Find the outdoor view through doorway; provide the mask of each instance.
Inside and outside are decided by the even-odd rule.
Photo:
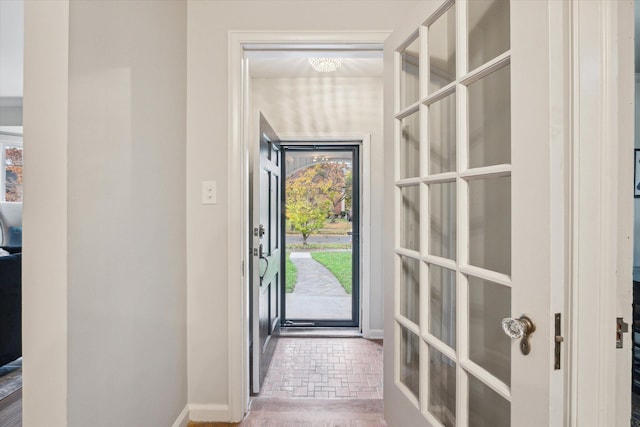
[[[285,279],[282,313],[283,326],[324,326],[331,327],[346,326],[359,327],[359,216],[359,145],[328,146],[283,144],[284,159],[283,164],[283,239],[286,249],[283,268]]]

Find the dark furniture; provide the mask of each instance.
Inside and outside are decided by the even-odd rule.
[[[0,256],[0,366],[4,365],[22,356],[21,339],[21,247],[1,247],[12,255],[6,256]]]

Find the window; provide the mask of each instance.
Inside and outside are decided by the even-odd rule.
[[[13,202],[22,202],[23,176],[23,157],[22,136],[0,134],[0,201]]]

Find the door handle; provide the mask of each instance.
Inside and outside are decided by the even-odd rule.
[[[259,245],[258,253],[259,261],[264,260],[266,264],[266,265],[265,269],[263,273],[258,272],[260,280],[260,286],[262,286],[262,282],[266,274],[269,269],[269,261],[268,257],[264,255],[263,247],[263,243]]]
[[[534,322],[527,316],[525,314],[519,318],[505,318],[501,321],[503,332],[512,339],[521,339],[520,346],[521,351],[524,355],[528,355],[530,353],[531,347],[529,340],[530,337],[536,329]]]

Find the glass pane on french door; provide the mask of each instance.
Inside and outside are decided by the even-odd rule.
[[[396,296],[395,319],[398,333],[397,348],[396,384],[431,424],[446,426],[508,426],[510,422],[511,342],[502,332],[500,320],[511,314],[511,122],[509,2],[502,0],[453,1],[448,8],[440,8],[397,52],[397,85],[401,92],[396,103],[396,174]]]

